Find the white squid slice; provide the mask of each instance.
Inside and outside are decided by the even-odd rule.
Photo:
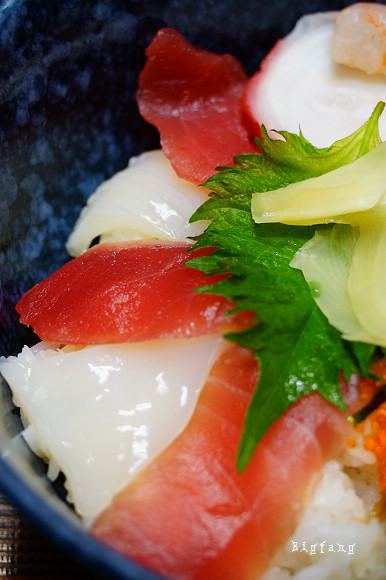
[[[159,454],[185,427],[192,415],[199,395],[214,362],[221,352],[225,341],[219,336],[204,336],[196,339],[162,339],[139,343],[127,343],[116,345],[91,346],[78,350],[57,349],[43,342],[31,349],[25,346],[20,356],[0,360],[0,371],[12,389],[15,404],[21,408],[25,430],[22,434],[33,451],[50,463],[49,475],[56,476],[60,469],[65,475],[70,498],[79,514],[91,522],[110,502],[114,495],[127,485],[130,479]]]
[[[72,256],[77,256],[87,249],[96,238],[101,237],[101,241],[116,241],[146,239],[157,239],[165,241],[183,241],[202,232],[206,226],[206,222],[189,223],[189,219],[195,211],[208,197],[207,189],[195,185],[177,176],[166,157],[161,150],[153,150],[131,159],[128,167],[101,184],[89,198],[67,242],[67,251]]]

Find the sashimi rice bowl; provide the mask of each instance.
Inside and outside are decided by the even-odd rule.
[[[386,579],[386,134],[386,7],[385,3],[317,2],[254,2],[242,7],[233,2],[187,2],[51,1],[11,0],[0,5],[1,89],[0,141],[2,149],[1,212],[0,487],[33,521],[104,577],[131,580],[165,578],[172,580]]]

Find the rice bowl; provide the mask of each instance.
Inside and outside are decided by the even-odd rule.
[[[158,147],[158,135],[138,114],[134,100],[137,78],[144,62],[145,47],[164,22],[178,27],[196,41],[213,49],[213,33],[205,27],[210,9],[206,6],[187,22],[189,8],[173,11],[173,6],[123,8],[116,2],[85,3],[79,8],[75,2],[55,3],[49,11],[39,4],[22,1],[5,3],[2,8],[4,44],[9,47],[16,83],[5,85],[3,133],[4,140],[3,211],[2,233],[4,246],[2,279],[4,298],[1,354],[10,357],[16,355],[24,344],[31,345],[37,341],[30,329],[19,326],[14,306],[24,292],[67,260],[66,241],[86,200],[101,184],[126,167],[129,158]],[[371,514],[382,513],[381,492],[377,479],[374,455],[364,448],[363,437],[358,435],[354,445],[346,447],[339,457],[326,463],[318,487],[294,534],[276,554],[263,580],[294,578],[345,578],[350,574],[358,578],[385,578],[386,526]],[[20,420],[13,403],[19,406],[18,397],[13,400],[8,386],[3,383],[1,435],[2,488],[13,500],[62,544],[95,567],[101,566],[106,573],[129,579],[158,577],[144,567],[123,558],[87,534],[87,528],[73,512],[72,506],[62,500],[63,487],[50,485],[60,469],[53,460],[48,470],[27,448],[20,434],[26,429],[30,447],[46,458],[51,456],[44,443],[38,442],[23,413]],[[274,41],[288,31],[289,21],[278,23],[278,17],[267,11],[274,23],[269,26],[262,18],[262,45],[248,58],[248,39],[241,37],[242,18],[234,31],[221,6],[212,9],[228,23],[218,41],[217,50],[223,51],[225,46],[243,60],[250,74]],[[31,23],[27,30],[25,45],[17,36],[22,21]],[[17,54],[24,57],[18,66],[12,54],[13,42],[22,43]],[[106,242],[127,236],[120,226],[117,238],[107,230]],[[305,7],[291,7],[293,24]],[[3,79],[10,73],[5,61]],[[249,7],[246,13],[253,12],[257,7]],[[91,234],[86,245],[96,236]]]

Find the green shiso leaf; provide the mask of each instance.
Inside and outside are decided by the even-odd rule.
[[[371,357],[375,348],[361,343],[348,343],[328,321],[316,304],[302,273],[289,265],[294,255],[302,245],[312,238],[318,228],[331,226],[288,226],[281,224],[256,224],[251,217],[251,197],[254,192],[268,191],[333,170],[364,155],[379,144],[378,121],[385,104],[379,103],[368,121],[353,134],[327,148],[317,149],[302,136],[281,131],[282,139],[271,139],[263,127],[262,140],[258,142],[262,154],[239,155],[235,158],[236,166],[218,168],[219,172],[211,177],[205,185],[212,190],[210,198],[192,216],[191,221],[212,220],[205,232],[196,239],[195,247],[216,247],[212,255],[188,261],[188,265],[201,270],[206,274],[233,274],[215,285],[203,287],[200,291],[224,296],[235,305],[233,311],[250,310],[255,313],[255,325],[245,331],[229,334],[227,338],[253,350],[260,366],[260,377],[247,413],[236,465],[240,472],[246,467],[255,448],[272,423],[303,395],[317,391],[327,400],[344,411],[345,407],[339,388],[339,376],[342,371],[347,379],[355,371],[369,376]]]

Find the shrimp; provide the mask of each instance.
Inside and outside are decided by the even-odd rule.
[[[332,43],[332,57],[336,63],[341,64],[364,71],[369,74],[381,74],[386,75],[386,6],[373,3],[357,3],[341,11],[337,16]]]

